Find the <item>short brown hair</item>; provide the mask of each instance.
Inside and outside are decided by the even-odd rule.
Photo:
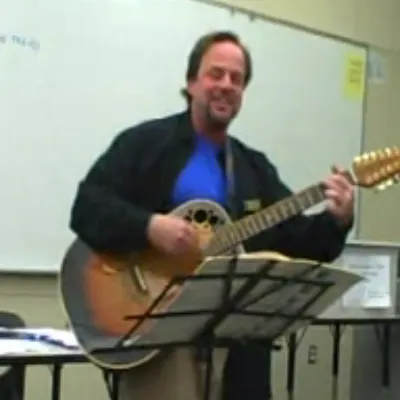
[[[230,31],[217,31],[201,36],[196,42],[189,55],[186,73],[186,83],[196,78],[199,71],[201,62],[205,54],[210,48],[214,44],[222,42],[230,42],[236,44],[243,52],[245,59],[245,66],[246,68],[244,80],[245,86],[247,86],[251,79],[252,75],[252,60],[248,49],[242,43],[238,35]],[[181,93],[185,98],[188,104],[190,104],[191,97],[186,88],[182,88]]]

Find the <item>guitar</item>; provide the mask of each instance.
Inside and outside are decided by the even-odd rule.
[[[129,315],[143,315],[157,297],[165,288],[174,276],[184,274],[189,275],[198,274],[201,270],[202,261],[209,256],[225,254],[235,248],[240,252],[244,252],[241,242],[324,201],[324,190],[320,183],[307,188],[255,213],[233,222],[223,208],[214,202],[206,200],[189,201],[173,210],[171,214],[185,218],[197,228],[199,246],[197,250],[180,256],[168,256],[151,247],[143,251],[119,259],[94,252],[79,239],[75,240],[67,250],[63,260],[59,277],[61,300],[69,324],[88,359],[99,366],[108,369],[125,369],[134,367],[146,362],[155,356],[161,350],[135,349],[103,353],[93,351],[99,347],[113,347],[136,324],[135,336],[138,343],[155,329],[155,319],[144,322],[139,318],[127,319]],[[400,179],[400,150],[396,147],[365,154],[354,159],[352,165],[352,172],[346,171],[355,186],[382,189]],[[182,290],[182,286],[176,286],[169,296],[154,309],[151,313],[166,312]]]

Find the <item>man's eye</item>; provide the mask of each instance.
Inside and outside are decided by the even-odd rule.
[[[233,74],[231,78],[232,82],[237,85],[242,85],[244,80],[243,77],[239,74]]]
[[[223,71],[218,69],[215,69],[211,71],[210,76],[215,79],[220,79],[224,76],[224,72]]]

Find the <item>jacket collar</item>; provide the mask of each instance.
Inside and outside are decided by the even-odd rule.
[[[191,119],[190,110],[188,109],[183,112],[176,114],[175,115],[177,122],[177,127],[176,132],[179,138],[189,143],[193,143],[197,134],[195,130]],[[227,137],[230,138],[229,134],[227,132]]]
[[[194,141],[196,134],[191,118],[190,111],[189,109],[175,115],[176,119],[177,128],[176,131],[178,138],[184,141],[190,142],[194,142]]]

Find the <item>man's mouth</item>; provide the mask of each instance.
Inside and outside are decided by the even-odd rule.
[[[221,98],[223,99],[217,99],[212,102],[215,107],[219,110],[225,111],[226,110],[230,109],[231,107],[230,103],[225,99]]]

